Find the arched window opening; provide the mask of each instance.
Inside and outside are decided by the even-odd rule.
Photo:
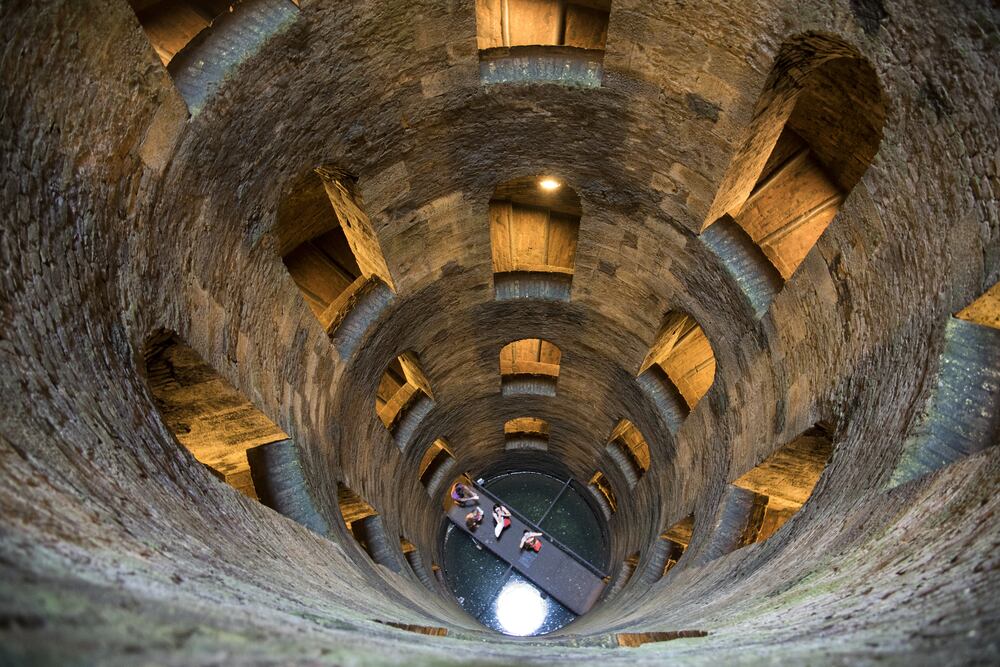
[[[611,458],[618,465],[629,484],[629,488],[632,489],[650,467],[650,455],[649,446],[639,430],[628,420],[622,419],[611,434],[606,450]]]
[[[419,425],[433,407],[433,396],[429,383],[420,366],[418,357],[412,352],[405,352],[391,361],[382,377],[378,388],[375,401],[376,411],[381,421],[392,434],[399,448],[404,452],[415,435]]]
[[[547,451],[549,436],[549,424],[544,420],[532,417],[520,417],[508,421],[504,424],[505,446],[506,451],[526,450]]]
[[[238,0],[128,0],[149,40],[164,66],[168,65],[175,55],[203,30],[209,26],[215,18],[229,11],[231,6],[242,4]]]
[[[609,0],[476,0],[477,42],[480,54],[482,80],[486,83],[530,80],[563,81],[577,85],[600,86],[611,4]]]
[[[637,551],[628,556],[623,562],[612,585],[607,592],[607,597],[611,597],[620,592],[631,579],[638,568],[640,553]]]
[[[611,515],[617,511],[617,500],[610,483],[602,472],[598,470],[593,475],[588,484],[588,488],[596,500],[606,519],[610,520]]]
[[[525,394],[555,396],[557,382],[560,370],[561,352],[559,348],[550,342],[539,339],[523,339],[506,344],[500,351],[501,394],[505,396]]]
[[[513,180],[497,186],[489,206],[490,229],[496,298],[500,300],[516,298],[531,298],[568,300],[574,267],[581,208],[579,198],[570,187],[551,177],[532,177]]]
[[[361,547],[373,561],[397,572],[400,572],[400,564],[394,552],[394,547],[386,532],[378,512],[358,494],[344,484],[338,482],[338,502],[341,515],[347,529]]]
[[[785,281],[794,273],[836,214],[840,206],[872,162],[880,144],[886,112],[883,95],[874,69],[850,46],[829,36],[810,34],[783,45],[756,110],[747,141],[734,158],[706,219],[706,226],[727,214],[750,236]]]
[[[235,67],[261,48],[270,36],[295,19],[298,11],[298,0],[128,0],[153,49],[171,76],[178,91],[192,114],[198,113],[208,98]]]
[[[949,319],[944,328],[944,341],[936,372],[936,380],[916,423],[904,442],[902,455],[892,474],[890,487],[898,486],[956,462],[965,457],[1000,444],[1000,357],[1000,282]]]
[[[451,477],[455,464],[454,456],[444,439],[437,438],[425,452],[419,465],[419,479],[430,497],[435,497],[443,487],[442,485]]]
[[[743,545],[765,541],[781,528],[807,501],[827,464],[833,449],[829,428],[821,424],[810,429],[774,453],[757,466],[734,481],[732,485],[756,494],[744,534]]]
[[[225,380],[191,348],[172,334],[166,333],[155,337],[147,343],[144,353],[147,382],[154,401],[167,427],[188,451],[215,476],[249,497],[257,499],[247,454],[249,449],[288,440],[288,435],[257,409],[236,389]]]
[[[280,208],[274,234],[278,252],[307,304],[326,331],[332,335],[354,309],[382,282],[392,290],[393,284],[371,222],[361,207],[354,178],[333,167],[320,167],[301,179]]]
[[[666,575],[677,563],[683,555],[690,543],[694,525],[694,513],[683,519],[660,535],[661,548],[664,548],[665,556],[660,577]]]
[[[713,349],[701,326],[691,316],[681,312],[675,311],[667,314],[654,344],[640,369],[640,375],[656,364],[669,381],[681,396],[686,404],[681,410],[685,414],[688,409],[693,409],[707,392],[714,380],[716,365]]]

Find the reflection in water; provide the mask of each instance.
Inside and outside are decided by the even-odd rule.
[[[498,596],[495,603],[495,612],[496,618],[505,633],[517,636],[525,636],[533,634],[543,625],[547,612],[547,606],[538,590],[530,584],[522,581],[508,581]]]

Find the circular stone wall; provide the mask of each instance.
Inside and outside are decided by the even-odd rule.
[[[51,2],[3,6],[0,280],[0,656],[13,664],[129,664],[469,662],[580,663],[847,662],[882,658],[994,663],[999,654],[996,551],[999,465],[995,338],[953,318],[999,280],[997,11],[981,3],[888,1],[659,3],[613,0],[600,69],[573,59],[569,82],[482,83],[472,2],[246,2],[199,44],[217,57],[194,69],[164,69],[128,1]],[[527,643],[486,631],[440,589],[403,568],[397,535],[411,542],[429,572],[439,560],[440,499],[420,482],[420,459],[437,437],[448,441],[456,472],[550,471],[587,485],[599,469],[618,502],[609,524],[613,594],[566,630]],[[702,229],[730,170],[762,121],[760,101],[792,99],[824,43],[845,44],[875,75],[886,112],[878,152],[798,268],[761,306],[758,291],[771,284],[739,261],[748,246],[724,219]],[[170,331],[212,370],[200,379],[228,385],[289,438],[295,494],[283,508],[313,530],[223,484],[183,448],[156,396],[146,343]],[[498,184],[542,174],[557,177],[579,195],[581,207],[569,298],[497,299],[489,208]],[[283,263],[281,220],[310,221],[301,183],[318,167],[343,182],[367,219],[353,249],[380,250],[361,295],[383,295],[328,334]],[[740,548],[732,518],[749,496],[732,483],[817,426],[833,452],[806,504],[769,539]],[[638,375],[670,311],[690,315],[710,342],[715,368],[711,387],[676,425]],[[414,353],[434,397],[409,446],[402,448],[375,410],[386,366],[405,351]],[[505,344],[528,337],[548,340],[562,350],[555,396],[503,396],[498,358]],[[388,556],[376,564],[341,518],[341,488],[348,488],[376,511]],[[631,421],[648,445],[649,466],[635,485],[607,448],[620,421]],[[508,452],[503,424],[528,415],[548,422],[546,452]],[[969,450],[911,475],[908,461],[947,431],[964,437]],[[685,553],[663,578],[661,534],[693,515]]]

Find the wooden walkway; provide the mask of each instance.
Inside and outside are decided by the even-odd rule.
[[[542,546],[539,552],[520,549],[519,544],[524,531],[544,532],[518,514],[515,509],[504,503],[480,486],[474,485],[475,492],[480,496],[479,505],[484,513],[483,521],[474,533],[468,530],[465,523],[465,517],[473,508],[452,505],[448,512],[449,519],[461,530],[466,533],[556,600],[579,616],[589,611],[601,594],[605,586],[605,574],[547,535],[540,538]],[[497,503],[505,505],[511,512],[511,526],[504,531],[498,541],[494,536],[493,509]]]

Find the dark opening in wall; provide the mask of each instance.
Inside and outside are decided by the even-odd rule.
[[[507,421],[504,425],[505,449],[509,451],[521,450],[547,451],[550,430],[548,423],[544,420],[532,417],[521,417]]]
[[[241,0],[128,0],[150,42],[164,66],[199,33],[210,25],[216,17],[229,11],[231,6],[239,5]]]
[[[278,252],[307,304],[326,331],[332,335],[348,320],[352,310],[357,309],[359,317],[367,316],[377,298],[378,282],[392,290],[393,284],[371,222],[362,209],[356,190],[354,178],[333,167],[321,167],[306,175],[293,186],[292,192],[279,206],[278,221],[273,231]]]
[[[452,476],[455,464],[454,456],[444,439],[439,438],[432,443],[425,452],[419,466],[419,478],[421,483],[425,488],[429,496],[433,498],[440,492],[444,485]]]
[[[288,435],[257,409],[236,389],[225,380],[191,348],[172,333],[165,332],[152,337],[146,344],[144,353],[147,384],[166,426],[188,451],[217,477],[251,498],[257,499],[246,450],[288,439]]]
[[[598,504],[604,514],[606,519],[609,520],[612,514],[617,511],[617,500],[609,481],[601,471],[596,471],[589,482],[588,487]]]
[[[667,378],[683,399],[687,409],[693,410],[712,384],[714,380],[716,365],[713,349],[701,326],[689,315],[675,310],[667,314],[655,341],[640,369],[640,376],[656,365],[666,377],[659,376],[661,381]],[[683,414],[683,408],[675,413]]]
[[[190,114],[198,114],[207,100],[238,65],[257,52],[272,35],[296,19],[298,12],[296,0],[128,0],[153,49],[169,73]]]
[[[650,467],[650,452],[647,442],[638,429],[628,420],[622,419],[611,434],[606,450],[611,458],[618,465],[629,484],[631,490]]]
[[[500,300],[522,298],[569,300],[573,273],[581,209],[579,198],[571,188],[552,178],[529,177],[513,180],[497,186],[489,207],[490,229],[496,298]]]
[[[880,143],[886,112],[882,91],[875,70],[852,47],[834,37],[810,33],[786,42],[781,48],[759,102],[745,143],[733,160],[705,221],[706,226],[728,214],[747,232],[786,281],[795,271],[837,213],[839,207],[873,161]]]
[[[611,586],[606,594],[607,597],[612,597],[623,589],[632,578],[638,568],[639,563],[640,553],[637,551],[625,558]]]
[[[890,488],[918,478],[1000,443],[1000,282],[949,319],[944,328],[944,342],[931,392],[912,430],[905,440],[902,454],[890,480]]]
[[[587,86],[600,85],[611,5],[610,0],[476,0],[477,42],[480,54],[482,80],[486,83],[539,80],[556,81]]]
[[[660,536],[660,547],[664,552],[663,565],[658,578],[667,574],[678,562],[686,550],[690,542],[694,527],[694,513],[674,525]]]
[[[501,349],[500,356],[501,391],[504,396],[527,394],[555,396],[557,382],[560,370],[561,352],[559,348],[550,342],[539,339],[522,339],[508,344]]]
[[[343,483],[338,482],[338,502],[341,515],[347,529],[357,542],[373,561],[397,572],[401,572],[401,565],[396,554],[396,545],[390,541],[377,511],[363,498]]]
[[[740,546],[765,541],[781,528],[807,501],[827,464],[832,453],[833,447],[828,426],[820,424],[808,430],[774,453],[757,466],[734,481],[733,486],[752,492],[755,496],[748,512],[746,524]]]
[[[377,414],[384,425],[393,435],[399,448],[404,452],[415,435],[420,423],[432,409],[434,404],[430,384],[422,370],[418,359],[415,353],[407,351],[391,361],[382,377],[376,394],[375,405]]]

